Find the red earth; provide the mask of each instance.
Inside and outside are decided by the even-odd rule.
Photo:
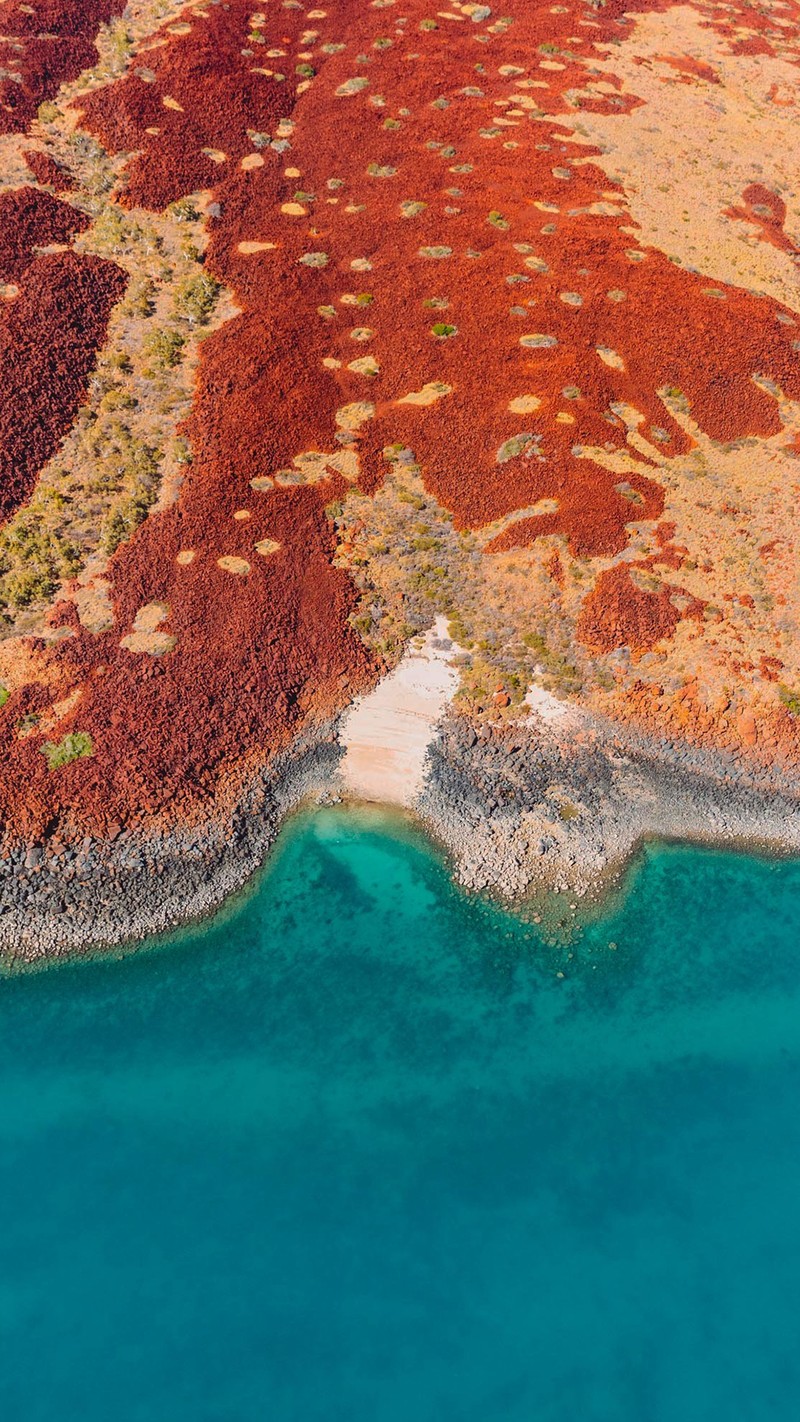
[[[335,539],[323,508],[345,488],[338,474],[319,484],[254,492],[249,481],[288,467],[302,451],[333,449],[336,410],[369,399],[377,411],[360,432],[361,486],[370,493],[384,477],[383,446],[400,442],[413,448],[427,486],[463,527],[479,527],[550,498],[558,511],[518,522],[492,546],[511,547],[546,533],[564,534],[574,555],[614,555],[625,549],[632,519],[658,519],[664,507],[657,466],[628,481],[643,501],[633,509],[613,474],[578,456],[581,446],[627,447],[622,403],[643,412],[642,432],[668,455],[688,449],[689,440],[658,399],[659,388],[680,390],[701,427],[719,442],[778,431],[776,403],[751,380],[757,371],[800,400],[800,362],[776,302],[727,287],[724,302],[708,297],[708,280],[637,244],[608,175],[590,160],[597,152],[570,142],[568,92],[584,88],[595,45],[623,38],[631,17],[655,6],[614,0],[591,13],[576,1],[554,8],[507,0],[512,27],[482,24],[437,17],[419,0],[404,4],[405,25],[390,10],[344,0],[328,12],[270,8],[256,26],[250,0],[232,1],[188,12],[190,34],[158,33],[126,76],[82,101],[83,124],[113,152],[128,152],[121,202],[156,209],[199,189],[210,192],[208,269],[231,289],[241,313],[204,341],[190,430],[195,456],[175,505],[151,517],[111,563],[116,626],[98,637],[82,630],[68,605],[57,616],[75,631],[51,655],[64,688],[83,685],[81,704],[60,730],[92,728],[95,754],[50,776],[36,741],[15,739],[7,716],[0,735],[8,769],[0,793],[0,816],[16,823],[24,786],[26,833],[39,833],[60,813],[89,828],[167,812],[189,815],[292,736],[307,718],[341,707],[373,673],[367,653],[347,623],[356,594],[347,574],[331,567]],[[603,574],[583,609],[582,634],[592,646],[649,646],[677,624],[672,588],[643,593],[623,566]],[[140,607],[165,602],[175,649],[158,659],[119,646]],[[721,32],[762,19],[743,2],[703,14]],[[395,401],[432,380],[453,390],[425,411]],[[623,113],[639,101],[618,91],[586,95],[585,107]],[[12,467],[35,471],[42,461],[35,428],[27,430]],[[46,708],[53,696],[33,684],[19,695],[19,714]],[[509,402],[530,393],[542,403],[525,418],[509,414]],[[219,556],[244,558],[251,570],[241,577],[218,566]],[[517,90],[518,65],[538,75],[534,89]],[[528,434],[519,455],[497,458],[505,442]],[[379,371],[372,377],[347,367],[367,354]],[[281,546],[267,558],[252,551],[265,538]],[[612,377],[597,348],[621,358]],[[24,348],[25,333],[17,324],[8,349]],[[447,339],[432,334],[437,321],[457,328]],[[341,304],[345,293],[366,298],[360,307]],[[188,566],[175,561],[182,549],[196,553]],[[537,121],[518,102],[534,97]],[[401,204],[427,204],[411,217]]]
[[[75,185],[73,178],[66,170],[58,166],[49,154],[37,149],[27,150],[24,156],[26,164],[31,173],[38,183],[47,186],[51,186],[57,191],[68,191],[73,189]]]
[[[0,68],[8,74],[0,80],[0,134],[25,132],[42,101],[53,98],[62,83],[73,80],[97,61],[95,37],[101,24],[122,13],[126,0],[37,0],[33,6],[25,0],[0,0]]]
[[[42,228],[23,223],[17,228],[7,211],[0,213],[2,228],[1,257],[5,281],[11,277],[22,286],[18,295],[0,303],[0,519],[5,519],[31,494],[38,472],[54,453],[74,419],[105,334],[111,309],[122,295],[127,281],[122,271],[111,262],[67,251],[32,257],[30,241]],[[83,225],[74,209],[66,207],[64,215],[52,212],[51,240],[59,241]],[[57,208],[64,206],[38,192],[34,197]]]

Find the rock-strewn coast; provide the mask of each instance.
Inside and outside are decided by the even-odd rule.
[[[0,955],[12,962],[26,963],[138,941],[207,915],[244,884],[261,865],[285,817],[307,797],[318,795],[334,782],[341,753],[333,727],[329,723],[304,736],[251,779],[232,812],[210,817],[204,825],[190,828],[177,827],[152,834],[123,830],[111,841],[87,837],[76,844],[58,841],[30,847],[17,843],[0,862]]]
[[[603,885],[645,837],[677,838],[800,853],[800,778],[781,767],[767,768],[720,750],[712,753],[683,744],[655,740],[586,713],[569,713],[555,724],[533,715],[526,724],[474,727],[458,716],[446,719],[429,753],[430,771],[418,808],[428,826],[455,858],[457,878],[467,887],[515,899],[538,888],[571,892],[581,897]]]
[[[604,886],[644,836],[691,839],[800,853],[800,778],[721,754],[651,740],[596,718],[572,712],[554,723],[533,714],[523,724],[474,725],[452,713],[443,720],[429,752],[427,780],[415,807],[425,827],[451,855],[455,877],[467,887],[518,900],[542,891],[568,891],[578,899]],[[140,940],[209,914],[249,879],[263,861],[285,817],[302,802],[341,796],[341,748],[335,725],[327,722],[254,776],[232,813],[211,818],[202,828],[175,829],[147,836],[123,830],[114,840],[17,846],[0,862],[0,952],[9,962],[29,963]]]

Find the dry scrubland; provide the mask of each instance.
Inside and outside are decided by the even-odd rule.
[[[800,758],[800,514],[800,212],[796,131],[800,114],[800,7],[795,3],[474,4],[341,0],[316,8],[291,0],[98,0],[78,5],[0,0],[0,817],[6,856],[37,845],[30,868],[85,841],[185,830],[231,810],[274,757],[339,713],[399,660],[410,638],[444,617],[459,648],[456,709],[475,727],[520,723],[531,682],[603,725],[793,778]]]

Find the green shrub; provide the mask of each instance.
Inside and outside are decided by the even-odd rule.
[[[781,701],[793,716],[800,716],[800,692],[794,691],[782,684],[779,687],[779,696]]]
[[[185,343],[185,337],[178,331],[167,329],[162,329],[151,334],[147,339],[144,345],[144,349],[155,370],[174,368],[179,362]]]
[[[85,732],[74,732],[66,735],[59,743],[45,742],[40,748],[47,761],[48,769],[52,771],[83,757],[91,756],[93,752],[93,745],[91,736]]]
[[[175,307],[176,313],[194,325],[202,325],[207,321],[219,296],[221,288],[219,283],[209,273],[201,272],[189,278],[181,285],[176,296]]]

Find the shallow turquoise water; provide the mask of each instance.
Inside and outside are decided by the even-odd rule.
[[[209,928],[149,954],[0,981],[0,1416],[21,1422],[521,1422],[757,1422],[798,1417],[800,1384],[800,865],[665,847],[647,850],[628,895],[569,949],[543,945],[533,928],[454,890],[433,854],[395,823],[329,811],[294,822],[256,893]]]

